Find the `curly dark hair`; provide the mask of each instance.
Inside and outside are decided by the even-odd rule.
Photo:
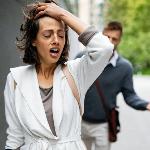
[[[43,15],[35,19],[34,19],[37,13],[36,10],[38,6],[38,3],[33,3],[29,5],[28,5],[25,7],[23,12],[24,14],[24,18],[25,22],[21,25],[20,30],[20,35],[19,39],[17,36],[16,41],[16,45],[18,49],[24,52],[23,61],[24,63],[31,64],[39,65],[40,63],[39,57],[38,56],[36,47],[33,46],[32,43],[36,38],[39,28],[39,18],[41,18],[47,16],[46,14]],[[61,56],[58,61],[57,64],[64,64],[68,59],[70,45],[69,47],[68,28],[68,27],[65,23],[65,43]],[[55,4],[57,3],[51,0],[46,0],[43,2],[48,3],[54,2]]]

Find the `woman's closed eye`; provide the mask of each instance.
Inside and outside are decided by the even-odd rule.
[[[58,35],[58,37],[63,38],[64,38],[65,34],[64,32],[59,32]]]
[[[61,38],[64,38],[64,35],[57,35]]]
[[[51,36],[51,34],[44,34],[42,35],[46,38],[50,38]]]

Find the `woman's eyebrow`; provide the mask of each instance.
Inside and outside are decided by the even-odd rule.
[[[43,32],[53,32],[55,30],[51,29],[47,29],[43,30]],[[63,29],[58,29],[57,32],[64,32],[65,34],[65,30]]]

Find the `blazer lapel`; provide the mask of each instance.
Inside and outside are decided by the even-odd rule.
[[[61,89],[62,79],[64,77],[63,73],[61,69],[61,66],[58,66],[55,71],[54,73],[53,86],[53,114],[54,122],[56,133],[58,136],[59,134],[59,130],[61,122],[63,115],[63,95],[62,95],[63,93]]]
[[[34,66],[29,66],[23,69],[11,69],[11,71],[19,89],[20,89],[21,92],[28,104],[33,113],[38,120],[40,124],[52,133],[49,127],[49,125],[46,116],[44,108],[41,97],[40,93],[39,88],[37,77],[36,71]]]

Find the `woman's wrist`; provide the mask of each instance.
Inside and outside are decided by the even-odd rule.
[[[84,32],[79,35],[78,40],[85,46],[86,46],[95,34],[99,32],[98,31],[94,26],[89,26]]]
[[[61,20],[71,28],[79,35],[86,30],[86,29],[90,26],[86,24],[80,20],[81,19],[77,17],[71,13],[65,10],[61,12],[60,16],[60,20]]]

